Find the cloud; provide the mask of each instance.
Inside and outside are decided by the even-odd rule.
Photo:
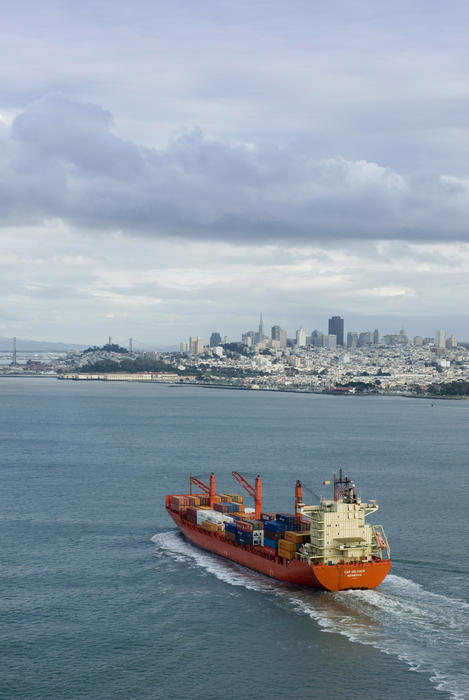
[[[163,149],[144,147],[120,137],[113,128],[113,116],[99,105],[77,102],[59,94],[48,94],[30,105],[15,118],[10,129],[2,129],[0,208],[3,225],[40,224],[55,217],[76,227],[160,238],[171,237],[239,243],[272,242],[305,243],[379,239],[400,239],[418,242],[468,240],[469,190],[466,179],[446,173],[403,175],[382,164],[360,160],[349,160],[335,154],[321,159],[311,150],[275,145],[237,143],[205,138],[199,128],[177,135]]]
[[[334,247],[240,244],[132,237],[119,234],[100,235],[75,230],[57,223],[53,226],[4,230],[0,260],[0,335],[60,339],[72,342],[104,343],[109,335],[124,344],[130,336],[155,348],[177,343],[191,334],[208,339],[214,329],[237,340],[242,332],[255,327],[262,309],[267,328],[278,323],[292,335],[298,327],[327,329],[327,318],[337,313],[344,317],[348,330],[365,330],[379,327],[382,332],[394,332],[403,326],[412,334],[431,335],[439,327],[455,332],[458,338],[467,339],[467,316],[469,244],[408,244],[400,241],[352,243]]]

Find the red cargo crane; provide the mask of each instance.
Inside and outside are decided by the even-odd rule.
[[[194,485],[200,488],[203,493],[208,494],[210,490],[209,487],[197,478],[191,474],[190,475],[190,493],[192,496],[192,486]]]
[[[210,495],[210,508],[214,509],[213,508],[215,502],[216,492],[216,482],[214,473],[212,472],[210,475],[210,485],[208,486],[198,479],[191,474],[190,475],[190,493],[192,496],[192,485],[194,484],[200,488],[206,494]]]
[[[256,477],[254,486],[247,481],[243,475],[233,470],[232,475],[243,487],[247,491],[250,496],[254,498],[255,511],[255,515],[256,519],[260,519],[261,515],[262,507],[262,484],[261,479],[259,475]]]
[[[301,482],[298,479],[295,486],[295,515],[298,515],[298,507],[300,503],[303,503],[302,486]]]

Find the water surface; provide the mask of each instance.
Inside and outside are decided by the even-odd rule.
[[[2,567],[0,696],[7,698],[205,698],[288,698],[294,694],[314,698],[469,698],[466,670],[468,629],[467,488],[469,402],[333,396],[215,390],[138,384],[70,383],[47,379],[4,378],[0,379],[0,430]],[[295,479],[299,478],[317,493],[327,492],[320,485],[340,466],[355,479],[364,498],[377,498],[381,509],[371,520],[384,526],[392,547],[393,569],[383,585],[374,591],[322,592],[287,586],[192,547],[174,528],[164,509],[164,494],[187,490],[187,474],[216,472],[220,490],[233,490],[232,469],[262,475],[265,508],[292,509]]]

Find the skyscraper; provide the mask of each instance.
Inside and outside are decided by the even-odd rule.
[[[311,344],[312,345],[318,347],[322,347],[324,344],[324,334],[316,329],[314,330],[313,330],[310,338]]]
[[[359,336],[358,332],[353,332],[349,331],[347,334],[347,347],[350,348],[356,348],[358,345],[358,340]]]
[[[446,332],[443,330],[436,330],[435,333],[435,346],[438,348],[445,348],[446,344]]]
[[[334,316],[329,319],[328,324],[328,331],[329,335],[335,335],[337,339],[337,345],[344,346],[344,320],[339,316]]]
[[[452,334],[446,341],[446,347],[450,349],[458,347],[457,346],[457,341],[456,337]]]
[[[200,354],[202,354],[204,350],[204,347],[202,339],[200,336],[195,337],[197,338],[191,337],[189,339],[189,351],[190,353],[195,355]]]
[[[271,332],[271,337],[273,341],[279,341],[279,345],[281,348],[286,347],[287,343],[287,332],[279,326],[277,325],[272,327]]]
[[[296,344],[299,348],[306,345],[306,334],[303,328],[301,328],[296,331]]]
[[[259,328],[257,338],[257,342],[260,343],[264,340],[264,331],[263,316],[261,312],[260,317],[259,324]]]
[[[219,345],[223,342],[222,341],[220,333],[217,332],[213,332],[210,337],[210,347],[214,347]]]

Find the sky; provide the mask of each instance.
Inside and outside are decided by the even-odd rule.
[[[32,2],[3,0],[0,13],[0,336],[101,344],[110,337],[123,344],[131,337],[143,347],[169,347],[198,334],[207,342],[213,330],[236,341],[242,332],[256,328],[261,310],[266,328],[279,324],[293,337],[297,328],[327,330],[327,318],[340,314],[347,330],[374,330],[432,336],[438,327],[469,342],[469,4],[458,2],[301,0],[135,1]]]

